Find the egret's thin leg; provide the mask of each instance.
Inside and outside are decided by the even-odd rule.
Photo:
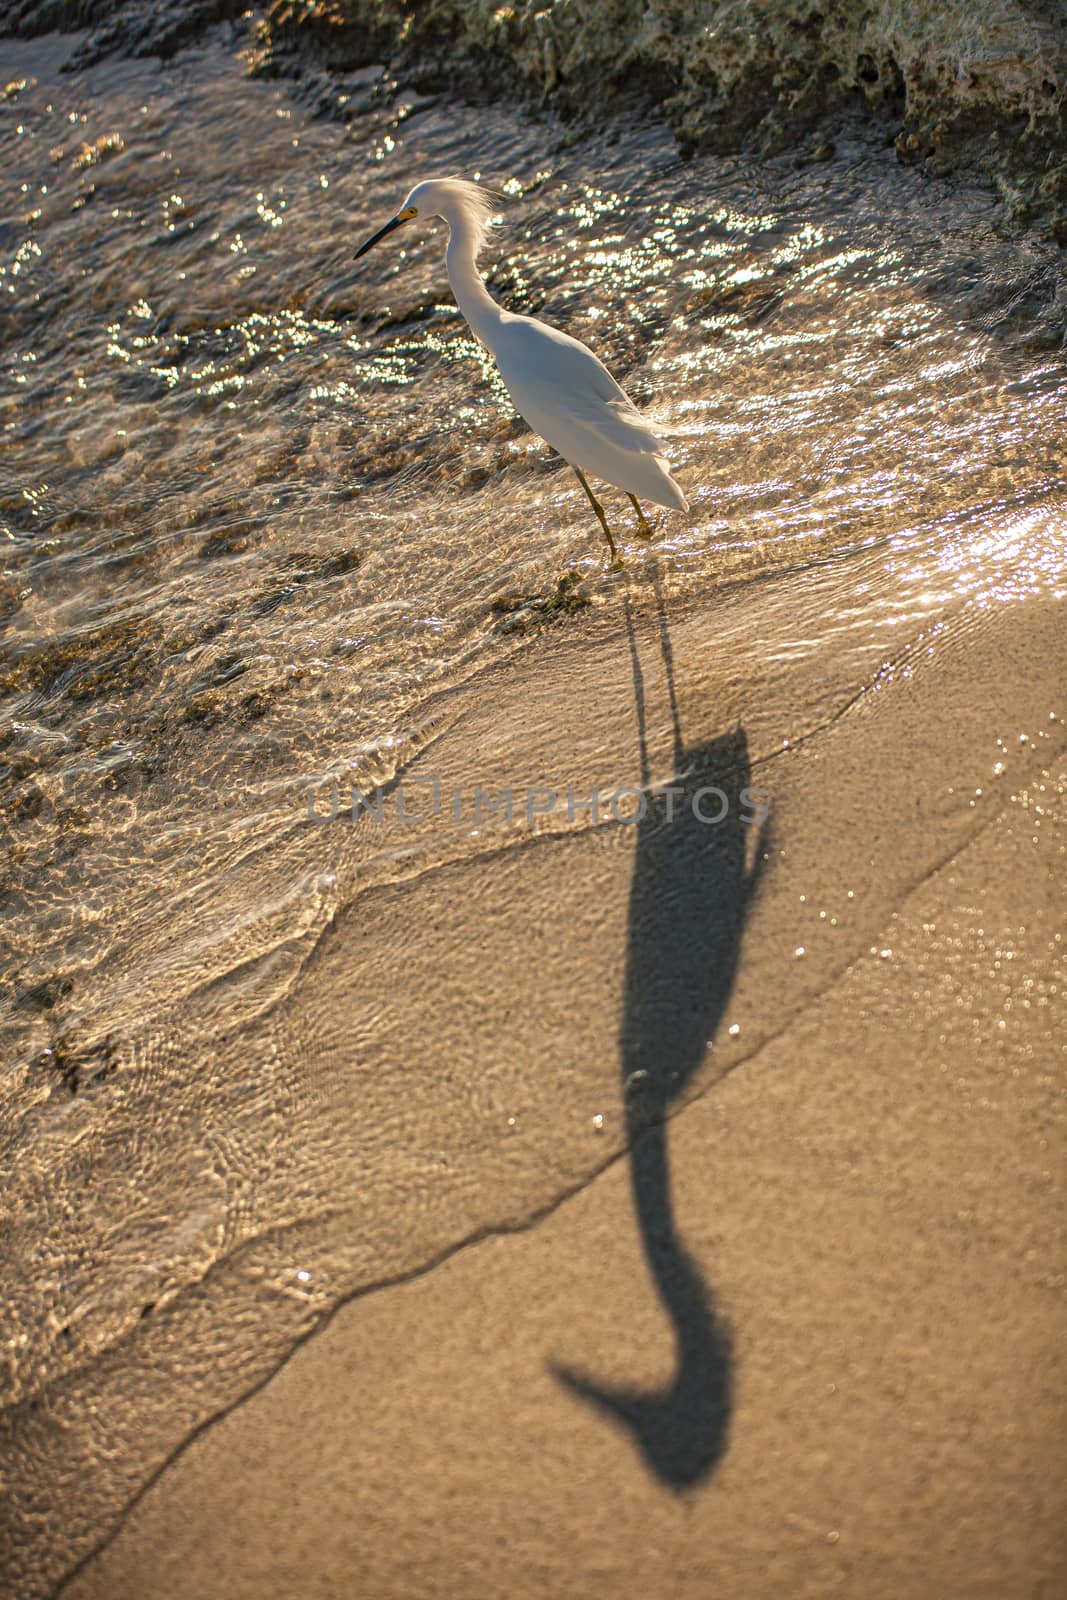
[[[583,473],[579,468],[574,467],[577,476],[589,500],[600,523],[611,552],[613,568],[619,568],[622,564],[619,558],[616,546],[602,507],[593,494]]]
[[[635,510],[638,520],[638,537],[645,539],[651,539],[653,535],[653,530],[643,510],[635,496],[627,492],[629,499]]]

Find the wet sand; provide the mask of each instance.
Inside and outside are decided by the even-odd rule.
[[[667,1204],[642,1232],[641,1140],[544,1215],[477,1237],[410,1279],[352,1299],[262,1388],[195,1439],[125,1515],[116,1538],[62,1591],[67,1600],[121,1600],[155,1590],[176,1597],[657,1595],[952,1597],[1054,1596],[1063,1584],[1065,1527],[1062,1009],[1067,763],[1051,710],[1067,666],[1058,606],[1022,608],[961,631],[933,664],[892,676],[878,694],[761,766],[772,798],[775,870],[763,878],[744,935],[745,962],[721,1020],[766,1036],[670,1118]],[[466,864],[447,898],[417,894],[410,914],[448,922],[450,1008],[436,1017],[439,1060],[453,1064],[465,1044],[492,1094],[495,1051],[529,1052],[532,1073],[546,1036],[584,1047],[583,1018],[563,1026],[554,1012],[573,992],[562,965],[583,964],[593,1035],[620,1029],[609,973],[634,975],[633,875],[642,848],[612,850],[601,876],[572,867],[582,840],[563,836],[526,851],[503,904],[492,899],[483,864]],[[557,757],[536,713],[518,730],[507,715],[523,699],[566,711],[579,649],[562,645],[501,674],[474,745],[489,770],[511,740],[538,740],[541,771]],[[950,838],[936,823],[947,790],[985,787],[990,725],[1040,751]],[[635,612],[640,695],[653,745],[670,729],[654,608]],[[623,629],[584,662],[601,675],[607,720],[633,683]],[[679,693],[685,744],[718,725],[730,688],[704,679],[703,694]],[[484,994],[463,953],[483,950],[486,914],[514,953]],[[419,962],[391,967],[395,1003],[421,1038]],[[676,669],[694,658],[714,619],[690,616],[667,624]],[[831,932],[819,911],[873,901],[891,885],[868,927]],[[621,1114],[609,1048],[591,1118]],[[808,959],[819,974],[806,988],[768,998],[774,973],[785,991]],[[576,1393],[576,1378],[616,1399],[612,1410]],[[685,1037],[681,1023],[661,1037],[663,1058]],[[494,1025],[478,1033],[479,1003]]]
[[[1047,240],[1003,234],[989,197],[907,169],[867,130],[816,163],[678,157],[670,135],[644,125],[578,143],[550,119],[393,93],[380,66],[352,90],[349,121],[314,120],[283,84],[248,79],[242,31],[177,57],[60,71],[70,41],[25,45],[0,126],[12,344],[4,394],[4,787],[3,1230],[0,1589],[13,1594],[512,1594],[663,1593],[1049,1594],[1062,1574],[1062,1070],[1065,728],[1063,263]],[[650,548],[624,532],[625,575],[609,575],[577,483],[517,427],[444,288],[439,235],[355,273],[350,246],[426,171],[476,171],[490,142],[508,217],[486,262],[495,294],[589,339],[664,424],[693,513],[663,521]],[[609,805],[621,786],[645,813],[631,822]],[[381,784],[381,816],[345,808]]]

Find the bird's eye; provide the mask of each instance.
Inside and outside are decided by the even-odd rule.
[[[399,215],[402,220],[408,220],[417,216],[417,208],[413,207],[408,207],[400,212]]]

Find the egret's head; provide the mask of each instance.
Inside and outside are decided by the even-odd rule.
[[[456,178],[424,180],[413,187],[395,215],[356,251],[355,259],[359,259],[377,243],[402,225],[414,220],[440,218],[446,221],[453,233],[461,233],[471,240],[476,255],[486,239],[496,198],[488,191],[471,182]]]

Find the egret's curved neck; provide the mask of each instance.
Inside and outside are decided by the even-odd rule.
[[[456,224],[449,221],[450,234],[446,254],[446,265],[449,281],[459,307],[475,335],[484,344],[489,346],[491,330],[501,322],[502,310],[489,294],[475,261],[474,242],[469,232],[461,223]]]

